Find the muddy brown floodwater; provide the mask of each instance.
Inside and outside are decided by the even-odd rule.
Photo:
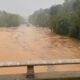
[[[42,28],[38,27],[30,26],[29,27],[24,25],[23,25],[19,26],[19,27],[15,29],[11,28],[0,28],[0,61],[19,61],[36,60],[45,60],[62,59],[66,58],[68,59],[73,58],[71,59],[80,58],[80,44],[77,40],[71,39],[70,38],[57,35],[53,34],[53,35],[50,34],[50,30],[46,28]],[[60,65],[62,66],[55,66],[51,67],[53,66],[43,67],[45,66],[41,67],[35,67],[35,72],[39,72],[54,71],[80,71],[80,65],[68,65],[64,66]],[[26,67],[21,67],[23,68],[0,68],[0,72],[1,72],[0,74],[13,74],[22,73],[26,72]]]

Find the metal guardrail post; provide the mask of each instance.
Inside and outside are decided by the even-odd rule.
[[[34,70],[34,65],[28,65],[27,68],[27,78],[34,78],[35,77]]]

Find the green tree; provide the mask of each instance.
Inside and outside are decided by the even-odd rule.
[[[5,27],[3,26],[8,27],[13,27],[18,26],[23,22],[23,18],[19,15],[8,13],[4,11],[0,11],[0,27]]]

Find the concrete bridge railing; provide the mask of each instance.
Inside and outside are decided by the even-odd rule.
[[[16,67],[27,66],[27,78],[34,78],[35,76],[34,70],[34,66],[42,66],[55,65],[66,65],[71,64],[69,65],[74,64],[80,64],[80,59],[55,59],[53,60],[43,60],[35,61],[31,61],[17,62],[10,61],[8,62],[0,62],[0,67],[3,67],[1,68],[6,67]]]

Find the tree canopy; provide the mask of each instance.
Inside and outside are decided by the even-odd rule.
[[[66,1],[62,4],[60,5],[56,5],[49,7],[51,8],[45,9],[41,9],[33,13],[29,18],[30,23],[37,26],[48,27],[52,30],[50,31],[57,33],[55,34],[65,35],[79,39],[80,39],[80,0],[64,0]]]
[[[21,22],[22,24],[23,20],[23,19],[20,15],[8,13],[5,11],[0,11],[0,27],[14,27],[20,25]]]

